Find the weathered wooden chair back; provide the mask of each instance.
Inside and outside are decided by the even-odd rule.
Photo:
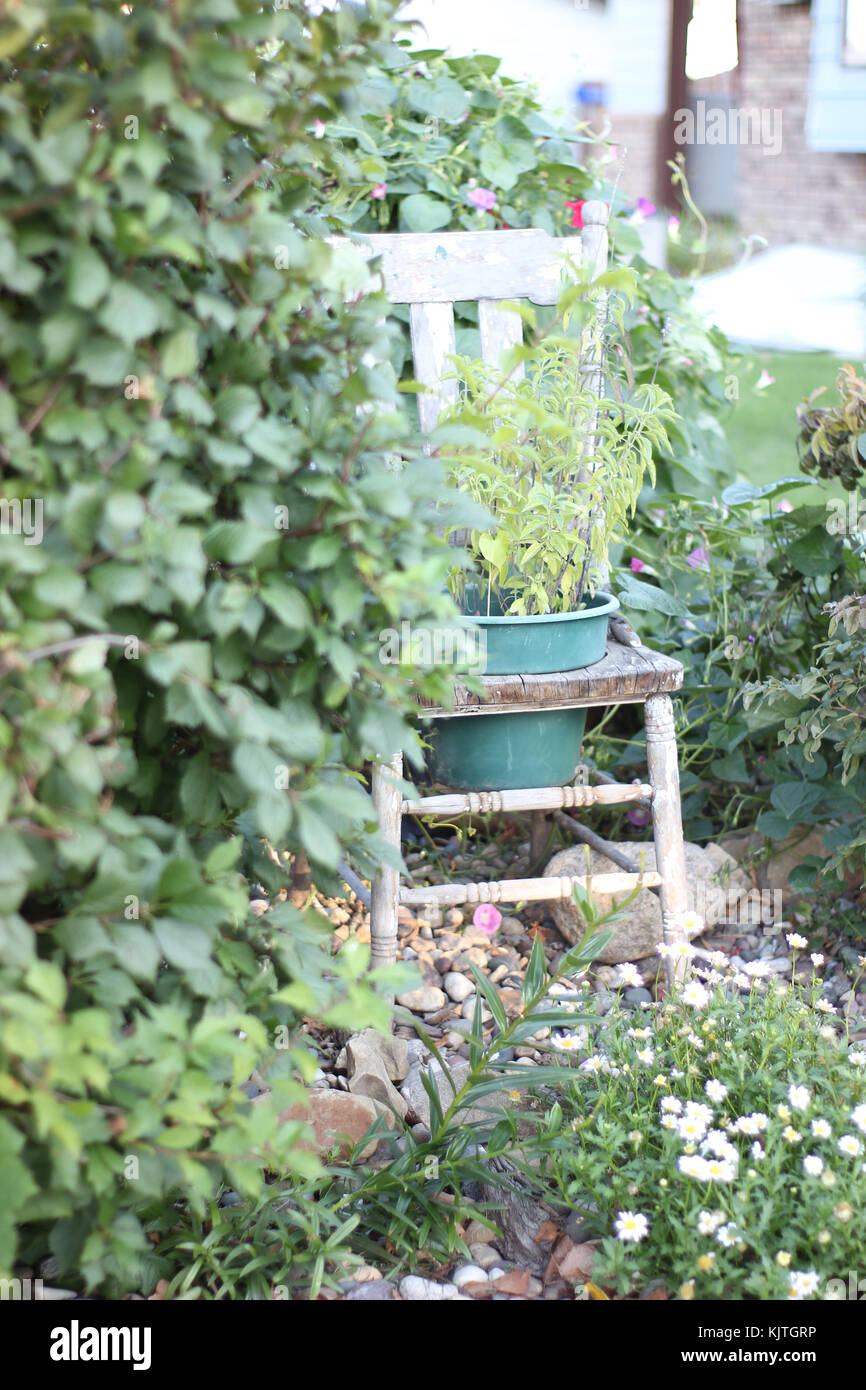
[[[557,303],[564,274],[588,266],[595,277],[606,269],[608,252],[607,204],[588,201],[583,210],[584,227],[580,236],[556,238],[539,229],[498,231],[388,234],[369,235],[365,256],[378,258],[385,291],[392,303],[409,305],[415,379],[428,389],[418,395],[419,422],[424,434],[435,428],[443,408],[456,401],[459,388],[450,359],[455,353],[454,303],[477,302],[482,358],[498,368],[503,351],[522,342],[523,326],[520,314],[504,305],[524,298],[539,306]],[[520,363],[512,372],[515,380],[523,373]]]

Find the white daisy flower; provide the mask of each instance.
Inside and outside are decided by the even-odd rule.
[[[714,1078],[706,1082],[704,1089],[708,1099],[715,1103],[721,1103],[728,1096],[728,1088],[721,1082]]]
[[[732,1160],[712,1158],[705,1161],[706,1165],[705,1173],[707,1181],[730,1182],[735,1180],[737,1173],[737,1166]]]
[[[723,1132],[718,1130],[712,1130],[701,1144],[701,1153],[711,1152],[715,1157],[737,1163],[739,1158],[738,1151],[726,1138]]]
[[[676,1115],[682,1113],[682,1102],[676,1096],[665,1096],[660,1103],[660,1107],[663,1112]]]
[[[750,989],[752,982],[749,976],[740,971],[738,971],[733,977],[733,982],[739,989]]]
[[[690,1117],[694,1117],[700,1120],[704,1125],[705,1130],[712,1122],[714,1117],[712,1109],[704,1103],[688,1100],[685,1106],[685,1114]]]
[[[729,957],[723,952],[719,950],[715,950],[709,954],[709,962],[712,967],[717,970],[723,970],[729,965]]]
[[[863,1144],[856,1136],[850,1135],[842,1135],[838,1141],[837,1146],[838,1150],[843,1154],[852,1157],[859,1157],[863,1151]]]
[[[821,998],[816,1001],[815,1005],[815,1009],[825,1014],[831,1014],[835,1015],[837,1011],[835,1007],[826,1000]]]
[[[753,1112],[748,1116],[740,1116],[736,1122],[736,1128],[742,1133],[747,1136],[753,1136],[762,1133],[766,1128],[768,1121],[768,1117],[762,1112]]]
[[[766,1156],[765,1151],[759,1141],[756,1140],[752,1143],[750,1151],[753,1159],[756,1161],[762,1161]]]
[[[623,1242],[637,1243],[644,1239],[648,1233],[649,1225],[646,1216],[640,1213],[634,1213],[627,1211],[621,1211],[616,1218],[615,1225],[617,1238]]]
[[[555,1049],[562,1051],[575,1051],[580,1049],[580,1041],[577,1035],[569,1033],[567,1034],[555,1034],[552,1038],[552,1044]]]
[[[636,987],[641,987],[643,982],[640,974],[635,965],[631,963],[622,963],[617,966],[618,983],[625,986]]]
[[[801,1134],[789,1124],[785,1128],[783,1131],[783,1136],[788,1143],[795,1144],[801,1142],[802,1138]]]
[[[851,1065],[859,1067],[866,1067],[866,1051],[858,1049],[852,1049],[849,1053],[848,1059]]]
[[[699,1009],[705,1007],[709,1001],[709,994],[705,987],[696,981],[691,981],[684,988],[682,992],[682,1001],[691,1007]]]
[[[662,1127],[668,1130],[675,1130],[678,1126],[678,1121],[676,1116],[672,1114],[666,1114],[661,1117],[660,1123]]]
[[[793,1272],[789,1273],[789,1290],[788,1297],[794,1301],[800,1301],[817,1292],[819,1285],[819,1277],[815,1271],[801,1272]]]
[[[803,1168],[806,1173],[811,1176],[818,1176],[824,1171],[824,1162],[818,1155],[807,1155],[803,1160]]]
[[[791,932],[786,934],[786,940],[790,947],[795,950],[805,950],[809,942],[801,934]]]
[[[697,1227],[700,1234],[704,1236],[713,1235],[725,1219],[723,1212],[716,1212],[712,1213],[703,1209],[699,1214],[697,1223]]]
[[[857,1127],[862,1133],[866,1134],[866,1104],[860,1104],[851,1112],[851,1117]]]
[[[707,1167],[708,1168],[707,1160],[697,1155],[681,1155],[678,1161],[678,1169],[684,1175],[702,1181],[708,1181]]]
[[[637,1050],[636,1055],[639,1061],[644,1065],[649,1066],[653,1064],[655,1059],[655,1052],[650,1048],[646,1048]]]
[[[591,1056],[583,1061],[580,1065],[579,1070],[586,1073],[594,1073],[603,1070],[603,1059],[597,1056]]]
[[[819,1138],[828,1138],[832,1136],[832,1129],[829,1123],[821,1118],[811,1120],[810,1128],[812,1135]]]
[[[699,1116],[685,1115],[677,1121],[677,1129],[681,1139],[696,1142],[702,1140],[706,1134],[707,1126]]]
[[[825,958],[823,954],[819,953],[811,953],[810,959],[814,967],[818,968],[825,963]]]
[[[737,1244],[741,1237],[734,1223],[730,1222],[717,1229],[716,1237],[720,1244],[727,1248],[731,1248]]]
[[[807,1110],[811,1102],[811,1094],[805,1086],[789,1085],[787,1093],[789,1102],[794,1109],[801,1111]]]
[[[632,1039],[641,1040],[647,1040],[653,1036],[653,1030],[648,1027],[637,1028],[633,1027],[629,1027],[627,1031],[627,1036]]]

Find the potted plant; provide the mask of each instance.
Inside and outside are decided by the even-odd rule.
[[[452,483],[484,508],[489,524],[449,537],[462,543],[472,565],[455,564],[448,585],[460,609],[478,630],[482,674],[539,674],[590,666],[604,657],[609,616],[620,604],[604,587],[611,543],[624,538],[646,474],[654,481],[653,450],[668,446],[666,427],[677,418],[670,398],[658,385],[616,380],[605,360],[606,326],[622,312],[624,300],[580,279],[565,291],[551,325],[539,330],[533,309],[521,307],[531,340],[498,369],[478,360],[455,360],[464,395],[454,416],[474,442],[442,450]],[[431,730],[433,778],[450,786],[482,789],[563,784],[572,778],[579,755],[587,711],[579,709],[436,719]],[[603,276],[603,286],[634,294],[633,271],[616,271]]]

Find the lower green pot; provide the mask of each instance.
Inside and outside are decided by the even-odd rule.
[[[571,709],[468,716],[434,720],[424,734],[432,746],[428,754],[428,769],[433,780],[456,790],[498,790],[563,785],[573,780],[580,754],[586,719],[586,709]]]

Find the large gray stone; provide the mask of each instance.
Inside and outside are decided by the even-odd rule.
[[[749,880],[733,861],[714,846],[711,854],[695,844],[686,843],[685,850],[689,910],[701,915],[704,925],[710,926],[726,917],[729,906],[749,890]],[[598,959],[605,964],[633,961],[655,954],[663,933],[660,901],[657,893],[642,888],[627,909],[627,916],[612,925],[614,935]],[[573,901],[563,899],[551,901],[550,911],[561,934],[570,944],[579,941],[587,930],[587,924]],[[586,848],[575,845],[553,856],[545,871],[545,877],[586,874]],[[640,850],[644,852],[644,867],[647,871],[656,869],[655,845],[651,842],[641,845],[627,841],[616,846],[639,864]],[[622,872],[621,868],[595,850],[589,852],[590,871],[594,873]],[[596,908],[605,913],[630,896],[624,892],[613,895],[594,894]]]
[[[382,1060],[389,1079],[396,1082],[404,1079],[408,1073],[410,1064],[409,1057],[409,1042],[403,1038],[379,1032],[371,1027],[350,1038],[347,1047],[348,1074],[352,1075],[352,1050],[358,1046],[363,1045],[374,1050]]]
[[[443,1113],[447,1110],[454,1097],[454,1091],[459,1091],[468,1079],[470,1068],[467,1060],[454,1058],[449,1065],[454,1084],[454,1090],[437,1062],[430,1061],[423,1070],[434,1080],[438,1092]],[[475,1106],[469,1105],[455,1112],[454,1121],[463,1124],[482,1122],[495,1123],[509,1102],[506,1091],[487,1093]],[[431,1128],[429,1097],[421,1079],[422,1068],[411,1071],[402,1088],[402,1095],[423,1124]]]
[[[402,1119],[407,1111],[406,1102],[392,1083],[380,1051],[359,1035],[349,1039],[346,1046],[348,1083],[350,1094],[367,1097],[386,1106]]]

